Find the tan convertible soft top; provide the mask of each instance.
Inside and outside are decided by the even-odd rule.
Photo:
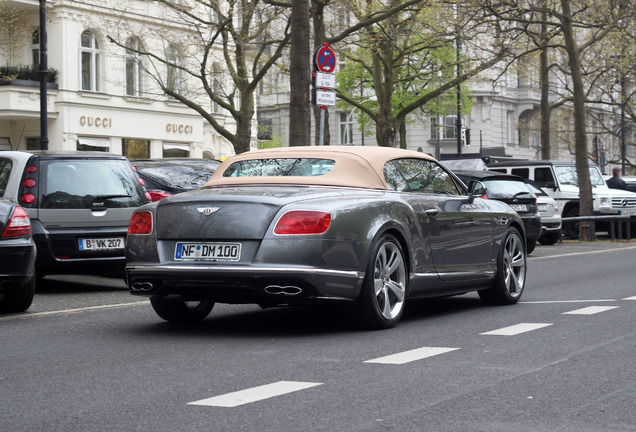
[[[300,146],[258,150],[244,153],[228,158],[217,169],[212,177],[203,187],[226,185],[266,184],[293,184],[356,187],[387,190],[387,186],[384,180],[383,170],[385,163],[391,160],[402,158],[415,158],[429,160],[435,159],[423,153],[395,148],[362,146]],[[260,159],[275,159],[277,158],[308,158],[327,159],[336,161],[333,167],[327,174],[314,176],[261,176],[239,177],[223,177],[223,173],[233,162]]]

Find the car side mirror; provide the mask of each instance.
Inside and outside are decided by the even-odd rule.
[[[473,202],[476,196],[477,197],[481,197],[485,195],[487,190],[486,186],[480,181],[474,180],[472,180],[469,184],[468,191],[469,189],[469,202]]]
[[[552,190],[555,191],[557,190],[557,187],[555,183],[553,182],[547,182],[546,184],[546,188],[554,189]]]

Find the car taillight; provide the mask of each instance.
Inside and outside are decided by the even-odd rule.
[[[32,188],[36,186],[36,181],[33,179],[29,178],[24,181],[22,185],[27,188]]]
[[[146,235],[152,233],[152,214],[147,211],[142,211],[133,213],[129,225],[128,234],[139,234]]]
[[[158,201],[164,198],[171,196],[171,194],[166,192],[160,191],[148,191],[149,199],[154,202],[154,201]]]
[[[282,216],[278,222],[274,230],[274,234],[285,235],[296,235],[321,234],[327,231],[330,225],[331,217],[329,213],[321,211],[289,211]]]
[[[25,210],[21,207],[16,207],[11,218],[4,231],[1,237],[15,237],[28,235],[31,231],[31,224],[28,215]]]
[[[26,194],[25,194],[20,197],[20,201],[26,204],[30,204],[34,202],[35,202],[36,198],[34,194],[28,193]]]
[[[138,177],[138,182],[141,186],[145,186],[145,183],[143,179],[139,178]]]
[[[37,166],[34,166],[32,165],[26,168],[26,172],[30,174],[36,173],[38,169],[37,170]]]

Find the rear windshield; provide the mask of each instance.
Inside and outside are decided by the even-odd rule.
[[[153,166],[143,167],[137,166],[137,170],[141,173],[154,179],[164,184],[172,187],[188,189],[194,189],[200,187],[208,181],[216,169],[217,165],[208,165],[200,164],[195,167],[182,165],[162,166]]]
[[[68,208],[79,209],[101,207],[109,208],[128,207],[136,207],[147,202],[144,193],[127,161],[121,160],[92,159],[90,160],[42,160],[40,168],[40,180],[41,208],[54,208],[59,209]]]
[[[260,159],[241,161],[235,162],[228,167],[223,174],[224,177],[241,177],[264,176],[274,177],[287,176],[318,176],[323,175],[331,171],[335,163],[335,160],[307,158],[276,158],[274,159]]]
[[[486,179],[482,181],[490,193],[494,195],[504,197],[511,196],[531,195],[531,191],[525,182],[506,179]]]

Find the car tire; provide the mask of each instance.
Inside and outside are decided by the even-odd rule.
[[[157,315],[168,322],[187,323],[192,323],[204,320],[210,313],[215,303],[211,301],[202,301],[190,302],[175,300],[170,300],[160,297],[150,297],[150,301],[153,308]]]
[[[29,281],[5,292],[1,303],[0,304],[0,310],[8,312],[22,312],[27,310],[31,305],[34,297],[36,284],[36,278],[32,277]]]
[[[563,233],[568,237],[576,241],[579,237],[579,223],[571,221],[566,221],[562,223]],[[579,207],[573,207],[568,210],[567,213],[562,216],[564,217],[579,217]]]
[[[401,318],[404,310],[408,279],[407,266],[403,250],[398,240],[393,235],[385,234],[375,243],[371,257],[367,265],[366,273],[360,295],[355,305],[354,310],[356,321],[366,329],[386,329],[395,326]]]
[[[514,228],[509,228],[504,237],[497,260],[497,270],[494,282],[491,288],[478,291],[479,296],[484,303],[495,305],[507,305],[516,303],[522,295],[525,284],[527,263],[526,262],[526,252],[520,232]]]
[[[536,247],[537,241],[538,240],[526,240],[526,246],[527,254],[529,254],[533,252]]]
[[[540,244],[545,245],[553,245],[559,241],[561,239],[562,235],[561,231],[555,231],[557,232],[552,231],[554,232],[547,232],[541,236],[538,240]]]

